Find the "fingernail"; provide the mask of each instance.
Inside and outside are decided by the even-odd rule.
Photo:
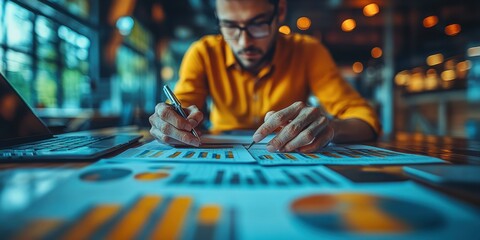
[[[253,139],[255,142],[259,142],[260,141],[262,136],[260,135],[262,134],[255,134],[253,135]]]
[[[188,119],[189,122],[192,127],[195,126],[199,125],[198,124],[198,122],[196,120],[192,119]]]
[[[191,131],[192,130],[192,126],[190,124],[186,124],[188,125],[185,125],[185,130],[187,131]]]
[[[276,149],[271,145],[267,145],[267,150],[270,152],[274,152],[278,149]]]
[[[195,146],[198,147],[200,146],[200,141],[199,141],[196,139],[195,139],[191,141],[190,144]]]

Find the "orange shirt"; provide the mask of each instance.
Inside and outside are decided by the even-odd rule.
[[[334,62],[326,48],[317,40],[306,35],[295,34],[289,35],[279,34],[272,62],[263,67],[256,76],[242,69],[236,61],[234,54],[221,35],[203,37],[192,45],[185,55],[180,68],[179,79],[174,91],[184,107],[195,105],[201,109],[205,107],[207,96],[211,97],[213,104],[210,117],[213,131],[223,131],[245,129],[254,130],[262,124],[265,114],[272,110],[277,111],[289,106],[296,101],[306,102],[310,94],[315,95],[328,113],[339,119],[358,118],[369,124],[379,134],[381,127],[375,112],[369,105],[347,82],[343,80]]]

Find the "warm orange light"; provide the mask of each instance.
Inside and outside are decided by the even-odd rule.
[[[459,78],[465,78],[471,66],[470,65],[470,61],[468,60],[464,60],[466,61],[459,62],[456,66],[456,71]]]
[[[430,28],[436,26],[438,22],[438,17],[436,16],[429,16],[425,18],[424,18],[423,22],[423,26],[426,28]]]
[[[428,69],[426,75],[424,85],[425,89],[428,90],[433,90],[437,88],[439,84],[438,75],[436,70],[434,69]]]
[[[291,30],[289,26],[284,25],[279,28],[279,32],[285,34],[285,35],[289,35],[291,32]]]
[[[374,16],[375,15],[379,13],[379,8],[377,4],[376,3],[372,3],[367,5],[363,8],[363,14],[368,17]]]
[[[347,19],[345,20],[344,20],[341,26],[341,29],[346,32],[349,32],[355,29],[356,25],[356,24],[355,20],[351,19]]]
[[[451,24],[445,27],[445,33],[449,36],[454,36],[460,33],[461,31],[461,26],[458,24]]]
[[[469,70],[471,67],[471,62],[468,60],[464,60],[466,61],[459,62],[456,66],[457,70],[461,72],[465,72]]]
[[[405,70],[400,72],[395,76],[395,83],[400,86],[407,85],[408,85],[409,79],[410,79],[410,75],[409,71]]]
[[[364,67],[363,68],[363,64],[360,62],[355,62],[352,66],[353,73],[354,72],[358,74],[362,72]]]
[[[446,81],[450,81],[455,80],[456,76],[456,74],[454,70],[446,70],[442,72],[441,75],[442,80]]]
[[[297,25],[298,29],[302,30],[306,30],[310,28],[311,24],[311,20],[309,18],[305,17],[300,17],[297,21]]]
[[[381,57],[383,53],[382,49],[378,47],[374,47],[371,51],[371,56],[374,58],[379,58]]]
[[[432,55],[431,55],[427,57],[426,62],[429,66],[432,66],[437,65],[443,62],[444,58],[442,54],[440,53]]]
[[[163,7],[159,4],[153,4],[152,9],[152,18],[156,23],[160,23],[164,21],[165,19],[165,13]]]

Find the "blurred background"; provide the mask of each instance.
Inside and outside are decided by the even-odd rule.
[[[164,101],[161,89],[164,84],[175,85],[178,77],[178,68],[184,54],[192,42],[207,34],[218,34],[218,29],[214,14],[214,1],[210,0],[0,0],[0,69],[45,122],[58,132],[94,129],[103,127],[133,125],[148,126],[148,118],[157,102]],[[433,135],[461,137],[480,139],[480,0],[424,0],[412,1],[390,0],[288,0],[288,13],[286,22],[277,30],[283,34],[301,33],[315,36],[328,47],[346,79],[375,107],[381,119],[386,134],[398,132],[415,132]]]

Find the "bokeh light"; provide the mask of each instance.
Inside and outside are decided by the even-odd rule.
[[[285,35],[289,35],[291,32],[291,30],[289,26],[284,25],[280,27],[279,28],[279,32],[285,34]]]
[[[370,17],[374,16],[379,13],[379,6],[375,3],[371,3],[367,5],[363,8],[363,14],[368,17]]]
[[[438,21],[438,17],[436,16],[429,16],[425,18],[424,18],[423,22],[423,26],[426,28],[431,28],[437,25]]]
[[[310,28],[311,24],[311,20],[307,17],[300,17],[297,21],[297,25],[298,29],[303,30],[308,30]]]
[[[355,29],[356,25],[356,21],[353,19],[347,19],[342,22],[341,29],[346,32],[349,32]]]

